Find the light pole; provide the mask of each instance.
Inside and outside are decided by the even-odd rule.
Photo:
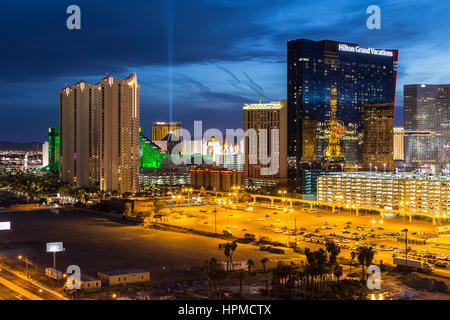
[[[386,174],[386,163],[384,163],[384,171]]]
[[[370,172],[372,172],[372,163],[370,163]]]
[[[31,261],[26,257],[24,257],[21,255],[19,255],[18,258],[19,260],[23,260],[25,262],[26,272],[26,277],[29,278],[28,273],[28,264],[32,265]]]
[[[373,223],[376,227],[377,231],[377,244],[379,244],[379,225],[380,224],[383,224],[383,220],[379,220],[379,222],[380,223],[378,224],[376,220],[372,220],[372,225]]]
[[[407,243],[408,237],[407,239],[408,232],[408,228],[407,230],[406,228],[400,231],[405,232],[405,252],[406,268],[408,265],[408,241]]]

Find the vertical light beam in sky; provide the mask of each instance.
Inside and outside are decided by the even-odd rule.
[[[173,61],[173,0],[167,0],[167,13],[168,47],[168,81],[169,109],[169,121],[172,121],[173,95],[173,69],[172,65]]]

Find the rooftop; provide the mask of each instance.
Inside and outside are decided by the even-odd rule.
[[[122,269],[109,271],[101,272],[100,273],[105,275],[112,276],[117,275],[121,275],[137,273],[148,273],[149,271],[137,268],[131,268],[129,269]]]

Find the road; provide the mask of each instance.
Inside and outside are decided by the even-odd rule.
[[[60,300],[62,299],[37,283],[30,279],[27,280],[24,275],[20,275],[18,272],[8,271],[3,264],[0,268],[0,284],[2,291],[1,299],[6,300],[15,300],[19,299],[24,300]]]
[[[0,285],[0,300],[27,300],[26,297],[23,296],[5,286],[1,284]]]

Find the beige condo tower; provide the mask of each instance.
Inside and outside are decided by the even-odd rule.
[[[135,74],[131,73],[127,79],[118,79],[108,74],[96,85],[79,82],[71,88],[67,86],[59,92],[60,97],[60,127],[61,133],[60,169],[61,180],[76,187],[97,187],[106,192],[116,191],[120,193],[133,192],[139,191],[139,85]]]

